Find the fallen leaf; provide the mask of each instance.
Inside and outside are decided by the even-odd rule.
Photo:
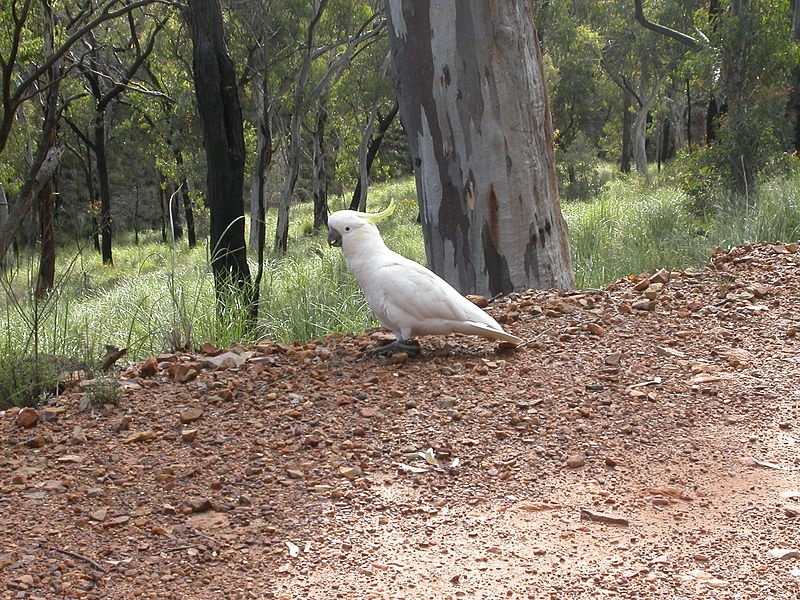
[[[638,383],[633,385],[629,386],[629,389],[632,389],[645,386],[656,385],[662,383],[662,378],[657,376],[652,379],[653,380]]]
[[[395,464],[402,470],[413,473],[423,473],[428,472],[428,469],[420,467],[417,467],[399,462]]]

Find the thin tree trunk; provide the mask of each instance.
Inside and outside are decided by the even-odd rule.
[[[39,216],[40,246],[39,268],[36,285],[36,295],[41,298],[47,295],[54,287],[56,254],[54,230],[54,166],[51,173],[39,173],[38,177],[42,184],[37,196]],[[44,121],[43,138],[47,153],[60,152],[55,150],[57,138],[58,105],[59,84],[62,74],[62,61],[57,61],[47,72],[46,112]],[[47,2],[42,1],[44,44],[47,56],[51,56],[54,52],[53,27],[53,15]]]
[[[178,181],[183,207],[185,222],[187,233],[188,247],[193,249],[196,245],[196,236],[193,206],[190,193],[189,184],[184,171],[184,160],[181,150],[177,148],[173,148],[174,155],[178,174]]]
[[[305,49],[302,62],[296,80],[294,96],[294,107],[291,118],[289,145],[286,152],[286,160],[287,170],[281,195],[279,202],[274,247],[275,251],[282,254],[286,252],[288,248],[289,213],[295,187],[299,174],[299,167],[301,151],[301,122],[305,109],[304,103],[309,99],[305,97],[313,56],[313,42],[316,28],[323,13],[328,4],[328,0],[315,0],[309,25],[306,30]]]
[[[167,220],[168,222],[166,203],[165,199],[166,193],[166,178],[163,173],[159,172],[160,182],[158,190],[159,199],[160,217],[161,235],[162,243],[167,243]]]
[[[557,189],[551,118],[547,99],[540,51],[527,0],[488,2],[481,0],[386,0],[400,108],[414,164],[428,266],[462,292],[491,296],[529,288],[570,288],[574,286],[571,258]]]
[[[138,184],[134,186],[135,197],[134,206],[133,222],[134,220],[135,245],[138,246],[140,241],[139,236],[139,217],[138,213],[139,209],[139,188]]]
[[[630,173],[630,166],[632,155],[631,135],[632,127],[632,115],[631,111],[632,105],[632,95],[628,90],[623,88],[622,90],[623,98],[622,131],[622,148],[621,165],[620,170],[624,173]]]
[[[355,210],[366,211],[368,180],[372,165],[378,153],[387,132],[399,111],[399,106],[396,101],[393,107],[389,114],[382,118],[377,114],[379,124],[378,131],[376,135],[370,139],[368,146],[362,160],[360,156],[359,175],[359,179],[356,185],[350,205],[350,210]],[[366,130],[364,136],[371,135],[371,131],[368,135]],[[372,129],[368,125],[368,130]]]
[[[172,229],[172,236],[173,242],[183,238],[183,230],[180,218],[181,209],[183,204],[183,191],[181,187],[171,184],[169,189],[175,189],[169,196],[169,201],[170,221]]]
[[[326,91],[319,98],[317,104],[316,124],[313,137],[313,158],[314,180],[314,191],[313,196],[314,216],[312,232],[316,234],[322,228],[327,226],[328,209],[327,192],[328,185],[326,169],[325,150],[325,130],[328,117],[327,107],[328,95]]]
[[[2,182],[0,182],[0,231],[4,228],[9,219],[9,202]],[[7,259],[9,251],[8,245],[4,245],[0,246],[0,273],[5,272],[9,265]]]
[[[692,100],[689,80],[687,77],[686,84],[687,110],[686,127],[686,133],[687,149],[690,154],[692,151]]]
[[[94,146],[99,187],[100,211],[99,221],[101,242],[101,252],[103,264],[113,264],[112,245],[112,231],[111,196],[109,181],[106,148],[105,112],[99,111],[95,114],[94,137]]]
[[[273,155],[273,146],[270,107],[270,96],[267,77],[259,73],[260,85],[254,86],[256,91],[258,111],[256,132],[257,136],[256,163],[254,171],[251,189],[250,220],[250,236],[249,240],[251,247],[261,248],[259,255],[263,256],[266,234],[265,228],[266,202],[266,185]]]

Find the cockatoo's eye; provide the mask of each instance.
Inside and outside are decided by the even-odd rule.
[[[345,229],[345,231],[350,231],[351,228],[348,226],[346,226]]]

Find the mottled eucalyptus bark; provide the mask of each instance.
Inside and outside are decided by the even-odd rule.
[[[401,116],[408,136],[416,178],[428,265],[463,293],[477,293],[491,296],[529,288],[570,288],[575,286],[565,222],[561,213],[555,173],[551,118],[546,94],[541,57],[528,3],[523,0],[386,0]]]

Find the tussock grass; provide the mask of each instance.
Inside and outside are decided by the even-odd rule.
[[[311,237],[312,208],[309,204],[294,206],[288,255],[268,255],[261,286],[259,318],[255,328],[249,327],[245,307],[233,305],[232,313],[219,318],[206,246],[189,250],[183,242],[164,246],[156,233],[140,235],[140,245],[118,238],[112,266],[104,266],[92,248],[71,246],[60,247],[56,290],[45,299],[36,299],[32,293],[36,262],[30,258],[0,277],[0,318],[3,328],[0,337],[0,405],[32,404],[55,388],[55,377],[60,369],[96,366],[105,343],[128,348],[128,360],[140,360],[161,352],[182,348],[195,348],[207,340],[220,347],[267,338],[284,343],[317,339],[329,333],[358,331],[375,324],[354,279],[347,271],[340,250],[326,246],[325,231]],[[743,209],[721,204],[710,216],[698,217],[688,211],[689,201],[676,186],[646,184],[635,178],[610,179],[593,202],[564,202],[579,288],[598,288],[624,276],[664,268],[676,269],[703,266],[714,246],[726,247],[746,242],[769,241],[797,241],[800,237],[800,176],[762,185],[758,199]],[[425,262],[413,179],[405,179],[371,189],[369,204],[371,210],[383,209],[392,197],[399,203],[394,217],[380,226],[389,246],[416,261]],[[347,198],[333,198],[331,210],[344,208]],[[274,215],[269,216],[266,231],[274,229]]]

